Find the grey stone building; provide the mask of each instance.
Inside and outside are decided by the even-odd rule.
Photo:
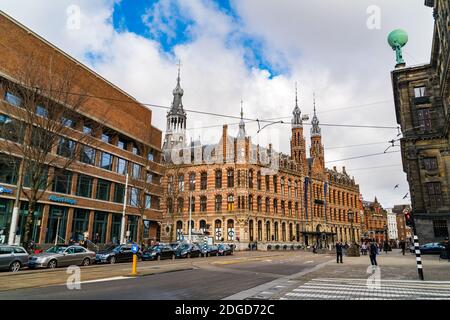
[[[436,0],[434,1],[425,1],[425,5],[433,8],[433,16],[435,20],[430,63],[417,66],[406,67],[400,64],[391,74],[397,121],[401,128],[403,136],[400,140],[402,156],[403,169],[406,174],[410,188],[411,202],[418,235],[421,242],[431,242],[444,240],[449,234],[448,228],[450,217],[450,186],[449,99],[448,84],[449,76],[448,72],[449,56],[449,31],[448,27],[449,13],[449,0]]]

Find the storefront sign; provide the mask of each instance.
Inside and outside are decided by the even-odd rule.
[[[73,205],[74,205],[78,202],[76,200],[68,198],[56,196],[54,195],[50,195],[48,199],[51,201],[70,204]]]
[[[2,186],[0,186],[0,193],[8,194],[12,194],[13,192],[13,190],[11,189],[6,188]]]

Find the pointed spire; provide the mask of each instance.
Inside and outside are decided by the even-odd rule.
[[[243,102],[241,98],[241,107],[240,116],[241,118],[239,126],[238,138],[245,138],[245,123],[243,117]]]
[[[301,111],[298,105],[297,83],[298,82],[295,82],[295,106],[293,112],[293,117],[291,121],[292,126],[293,128],[298,127],[302,127],[302,122]]]
[[[183,110],[182,97],[184,93],[184,91],[181,87],[181,83],[180,85],[181,80],[180,75],[181,62],[179,59],[178,64],[177,79],[177,83],[175,88],[173,91],[173,100],[171,108],[172,109],[168,112],[173,114],[178,113],[185,114]]]
[[[313,95],[313,103],[314,113],[313,118],[311,122],[312,126],[311,131],[311,136],[321,136],[321,130],[319,126],[319,121],[316,113],[315,94],[314,92]]]

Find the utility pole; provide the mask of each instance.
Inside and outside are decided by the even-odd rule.
[[[126,207],[127,200],[128,182],[128,172],[126,175],[125,191],[124,194],[123,208],[121,224],[120,243],[121,244],[125,244],[125,225]]]
[[[406,212],[406,219],[407,225],[409,225],[413,227],[414,248],[416,256],[416,260],[417,268],[420,280],[424,280],[423,269],[423,267],[421,257],[421,253],[419,245],[419,242],[416,229],[414,217],[412,213],[413,212]]]
[[[16,231],[19,218],[20,200],[20,195],[22,190],[23,178],[23,165],[24,161],[22,159],[19,166],[18,179],[16,193],[15,201],[13,209],[12,217],[11,222],[9,233],[8,244],[10,245],[14,245],[15,243]]]

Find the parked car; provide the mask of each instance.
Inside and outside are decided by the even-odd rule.
[[[28,266],[29,260],[29,256],[27,252],[24,248],[20,246],[0,245],[0,270],[8,270],[12,272],[17,272],[23,267]]]
[[[208,245],[206,246],[202,246],[201,249],[201,255],[206,257],[209,256],[217,256],[219,255],[219,251],[218,246],[214,245]]]
[[[171,246],[172,249],[175,250],[178,248],[181,243],[179,242],[173,242],[168,245]]]
[[[226,255],[231,255],[233,254],[233,250],[231,246],[227,244],[220,244],[219,243],[218,248],[219,255],[225,256]]]
[[[180,244],[177,248],[175,252],[177,258],[184,258],[199,257],[201,253],[200,247],[196,244],[190,244],[184,243],[186,244]]]
[[[48,249],[42,253],[30,256],[28,264],[29,268],[53,268],[72,265],[76,265],[87,266],[95,262],[95,252],[89,250],[83,247],[74,245],[58,245],[52,247]]]
[[[97,252],[96,257],[96,263],[108,263],[113,264],[117,262],[131,262],[133,259],[133,253],[131,250],[131,245],[126,245],[113,245],[106,248]],[[137,254],[138,261],[142,258],[142,253],[140,250]]]
[[[175,259],[175,250],[169,245],[163,244],[159,244],[157,245],[151,246],[144,250],[142,254],[142,259],[143,261],[154,260],[171,259]]]
[[[421,252],[421,254],[439,254],[442,252],[441,251],[445,250],[445,244],[443,243],[425,243],[427,244],[420,245],[419,248]],[[410,247],[410,252],[413,253],[415,253],[414,245]]]

